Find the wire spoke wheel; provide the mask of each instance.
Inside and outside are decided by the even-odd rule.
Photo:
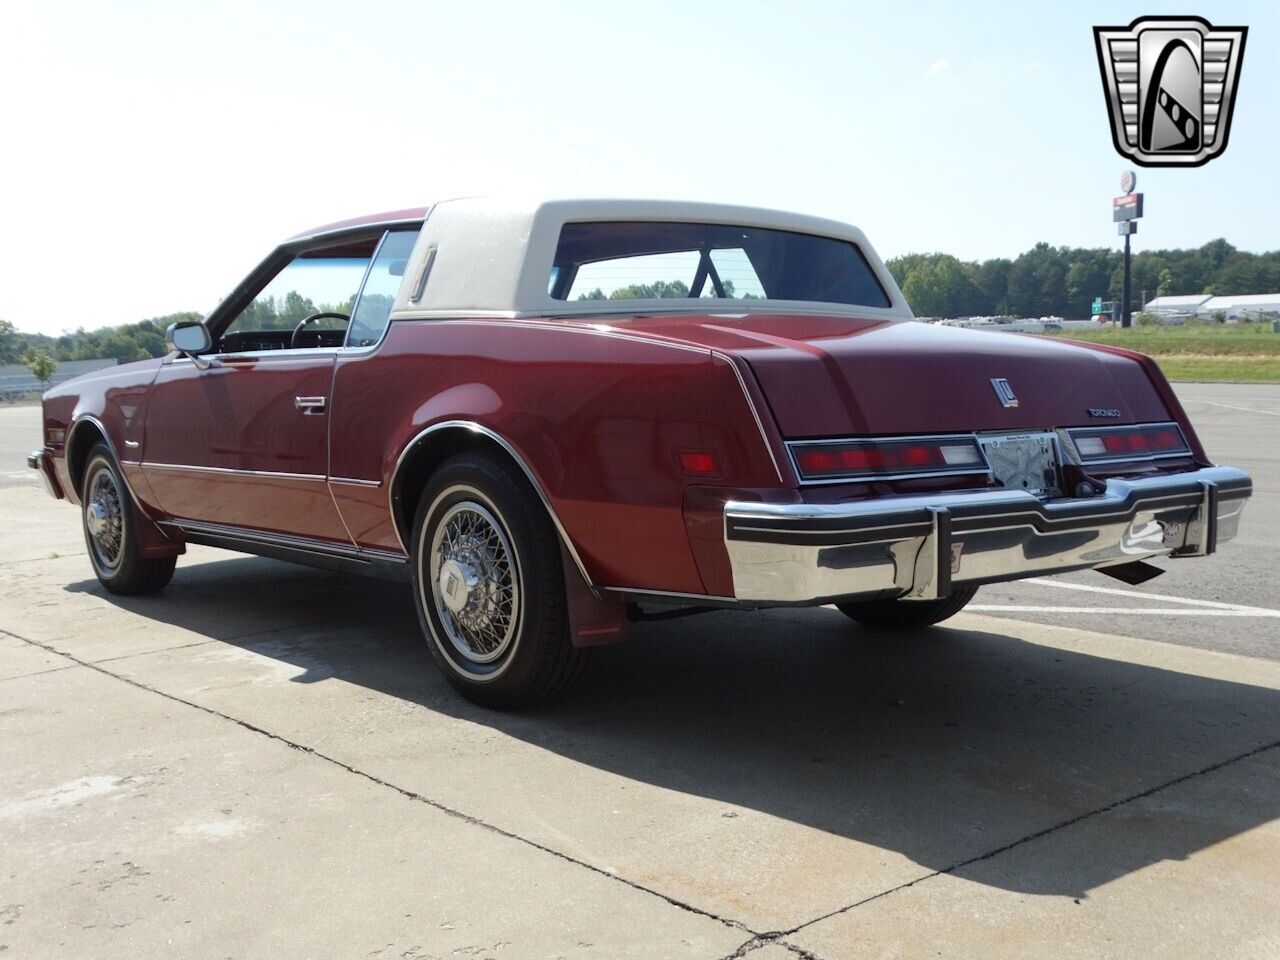
[[[521,602],[513,548],[504,527],[489,509],[474,501],[464,500],[451,505],[435,526],[429,554],[429,574],[435,608],[450,643],[463,658],[477,665],[493,664],[509,650],[517,634]]]
[[[122,498],[114,475],[105,467],[99,469],[90,480],[85,506],[85,520],[91,547],[99,564],[109,570],[114,570],[120,563],[124,539]]]

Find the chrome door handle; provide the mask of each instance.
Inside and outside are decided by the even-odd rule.
[[[320,396],[297,396],[295,399],[295,407],[300,410],[305,414],[318,414],[324,412],[326,405],[326,397]]]

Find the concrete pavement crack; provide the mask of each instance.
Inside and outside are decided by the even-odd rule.
[[[1231,765],[1280,748],[1280,739],[1255,747],[1226,759],[1211,764],[1111,802],[1032,833],[981,854],[957,862],[945,868],[930,872],[817,917],[797,926],[780,932],[777,937],[785,937],[832,917],[844,914],[866,904],[888,896],[939,876],[949,875],[974,864],[992,859],[1025,844],[1030,843],[1202,776],[1208,775]]]
[[[527,846],[658,899],[685,912],[711,919],[725,926],[748,934],[755,940],[761,936],[739,921],[700,908],[520,835],[355,767],[316,749],[210,707],[182,698],[68,653],[50,645],[0,628],[0,632],[136,688],[232,723],[248,731],[276,741],[292,749],[337,767],[348,773],[395,792],[408,799],[428,806],[448,816]]]

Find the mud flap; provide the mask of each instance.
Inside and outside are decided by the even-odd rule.
[[[560,549],[567,602],[571,643],[576,647],[598,646],[619,643],[625,641],[628,622],[626,604],[620,599],[603,599],[594,592],[584,580],[575,562],[561,542]]]

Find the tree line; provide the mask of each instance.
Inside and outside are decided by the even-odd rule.
[[[1089,317],[1094,297],[1117,301],[1121,297],[1122,255],[1108,248],[1055,247],[1041,242],[1014,259],[1000,258],[966,262],[948,254],[907,254],[886,262],[916,315],[928,317],[995,315]],[[1242,295],[1280,292],[1280,250],[1257,254],[1238,250],[1224,239],[1216,239],[1198,248],[1142,251],[1132,258],[1132,308],[1141,310],[1141,297],[1190,294]],[[55,361],[113,358],[122,363],[165,355],[164,332],[172,322],[203,318],[198,312],[185,311],[116,326],[88,330],[81,328],[56,336],[21,332],[10,322],[0,318],[0,364],[22,363],[26,357],[44,353]],[[253,314],[237,323],[248,329],[290,328],[303,317],[322,310],[350,311],[351,304],[317,305],[293,292],[279,299],[259,298],[249,309]],[[581,300],[686,295],[688,287],[637,285],[605,294],[599,289],[580,295]]]
[[[1058,316],[1070,319],[1089,318],[1094,297],[1118,301],[1122,295],[1123,256],[1119,251],[1105,248],[1054,247],[1042,242],[1014,259],[998,258],[981,261],[962,261],[948,254],[911,254],[890,259],[886,264],[917,316],[940,317],[1011,315],[1027,317]],[[1224,239],[1216,239],[1196,249],[1150,250],[1137,253],[1132,257],[1131,306],[1136,313],[1151,298],[1166,295],[1242,295],[1280,292],[1280,250],[1257,254],[1238,250]]]

